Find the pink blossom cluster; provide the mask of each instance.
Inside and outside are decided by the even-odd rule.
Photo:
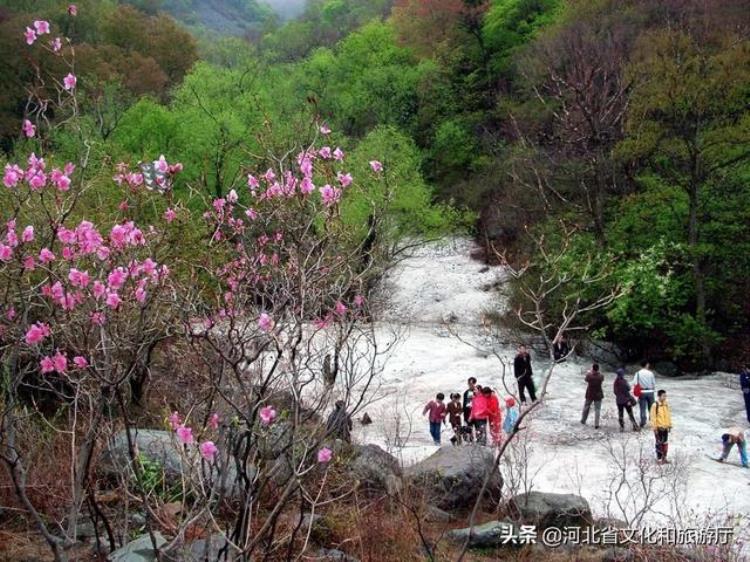
[[[192,428],[186,425],[178,412],[172,412],[168,419],[170,425],[180,443],[185,446],[190,446],[196,443]],[[199,452],[202,458],[209,462],[213,462],[218,451],[218,448],[213,441],[207,440],[200,443],[198,447]],[[217,413],[213,413],[209,419],[208,423],[208,427],[214,430],[218,429],[220,419]]]
[[[45,160],[36,156],[33,152],[28,159],[26,170],[15,164],[7,164],[5,167],[3,181],[5,187],[12,189],[17,188],[21,182],[25,183],[31,191],[39,191],[47,187],[53,187],[61,192],[65,192],[70,189],[71,181],[70,177],[75,170],[75,165],[71,163],[66,163],[62,170],[58,168],[53,168],[48,174]]]

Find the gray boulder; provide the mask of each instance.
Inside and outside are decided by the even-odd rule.
[[[162,558],[167,562],[213,562],[219,560],[223,562],[230,562],[239,560],[238,553],[228,542],[222,534],[218,533],[212,535],[206,539],[199,539],[180,546],[172,550]]]
[[[141,536],[109,554],[107,558],[108,562],[156,562],[157,559],[150,536],[147,533]],[[155,539],[157,548],[161,548],[167,541],[159,532],[155,532]]]
[[[476,445],[468,445],[460,447],[443,447],[426,459],[406,469],[405,473],[409,482],[425,492],[427,502],[445,510],[471,508],[474,504],[485,477],[489,476],[487,491],[488,495],[499,495],[503,482],[501,474],[494,465],[495,461],[493,451],[489,448]]]
[[[438,523],[445,523],[454,521],[457,518],[452,514],[431,505],[427,505],[423,515],[425,522]]]
[[[131,434],[137,454],[144,459],[159,466],[163,473],[165,480],[169,483],[178,482],[184,473],[181,446],[171,432],[146,429],[132,429]],[[225,457],[219,459],[218,464],[195,467],[191,477],[213,481],[216,491],[231,497],[237,496],[240,491],[240,478],[235,464]],[[117,476],[133,476],[126,431],[122,430],[112,438],[103,453],[98,467],[106,474]],[[250,466],[246,468],[246,477],[252,481],[255,474],[255,468]],[[208,471],[201,475],[194,471],[201,469]]]
[[[614,343],[601,340],[586,340],[581,343],[581,354],[589,358],[594,362],[613,367],[620,367],[624,356],[622,349]]]
[[[401,468],[396,458],[375,444],[361,445],[352,446],[353,456],[348,468],[352,477],[358,480],[363,488],[375,491],[384,491],[390,494],[396,494],[401,488],[401,479],[402,473]]]
[[[561,494],[537,492],[528,492],[530,493],[516,495],[508,502],[508,511],[515,518],[527,523],[536,525],[539,532],[552,526],[557,528],[589,526],[593,524],[591,509],[587,501],[582,497],[571,494]]]
[[[490,548],[504,546],[512,546],[514,538],[518,538],[515,526],[511,523],[503,521],[491,521],[481,525],[477,525],[472,528],[466,528],[451,530],[446,535],[448,539],[458,544],[463,544],[469,539],[468,547],[472,548]]]

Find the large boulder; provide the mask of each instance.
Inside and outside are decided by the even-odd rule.
[[[593,362],[612,367],[620,367],[625,354],[621,348],[616,344],[601,340],[583,340],[580,347],[582,355],[590,358]]]
[[[235,464],[224,457],[218,463],[209,467],[197,465],[185,471],[182,447],[171,432],[146,429],[131,429],[130,433],[137,455],[145,460],[158,466],[162,471],[165,481],[169,483],[178,483],[183,476],[212,481],[216,490],[230,497],[238,495],[240,491],[240,478]],[[119,477],[124,475],[129,477],[133,474],[126,431],[123,430],[114,435],[105,448],[98,467],[106,474]],[[255,468],[250,466],[245,469],[248,480],[252,481],[255,474]],[[219,472],[218,466],[222,467],[223,472]],[[197,458],[194,451],[192,457]]]
[[[207,538],[198,539],[189,543],[180,545],[161,556],[164,562],[202,562],[213,561],[232,562],[240,560],[239,552],[227,541],[226,537],[219,533],[211,535]]]
[[[448,532],[447,535],[448,539],[458,544],[464,544],[468,538],[470,548],[494,548],[502,546],[512,546],[517,538],[517,532],[515,526],[511,523],[503,521],[490,521],[490,522],[470,528],[455,529]]]
[[[658,374],[669,377],[678,376],[681,372],[678,366],[674,363],[670,361],[657,361],[653,366],[654,371]]]
[[[351,476],[359,481],[362,487],[374,491],[384,491],[390,494],[396,494],[401,488],[402,470],[396,458],[375,444],[351,446],[353,456],[348,466]]]
[[[156,562],[157,558],[151,538],[148,534],[144,534],[109,554],[107,558],[108,562]],[[157,548],[161,548],[167,541],[160,533],[156,532],[154,536]]]
[[[515,495],[508,503],[508,512],[516,519],[528,524],[536,525],[539,532],[552,526],[561,529],[565,527],[580,527],[593,525],[593,519],[589,503],[583,498],[573,494],[563,494],[536,492]]]
[[[485,477],[489,477],[487,493],[491,495],[499,495],[502,488],[503,480],[495,464],[494,452],[489,448],[476,445],[468,445],[459,447],[443,447],[426,459],[407,468],[405,472],[408,481],[425,492],[427,502],[445,510],[462,509],[472,507],[482,486]]]

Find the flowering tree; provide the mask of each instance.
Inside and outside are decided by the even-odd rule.
[[[6,467],[17,500],[32,519],[58,561],[67,560],[76,540],[76,522],[84,504],[101,515],[93,469],[99,444],[106,446],[113,430],[124,426],[130,467],[122,475],[124,495],[136,495],[146,515],[146,525],[156,548],[155,530],[167,528],[174,538],[164,550],[176,550],[196,528],[222,535],[232,549],[247,558],[259,551],[306,550],[309,534],[298,522],[282,545],[273,539],[281,518],[293,501],[301,513],[348,492],[327,489],[328,469],[348,440],[351,416],[367,403],[382,364],[372,325],[366,321],[368,284],[379,272],[377,260],[361,260],[378,243],[341,219],[340,206],[355,180],[345,168],[344,150],[319,143],[298,147],[296,158],[271,158],[278,166],[247,178],[247,188],[212,201],[203,216],[205,225],[198,258],[174,263],[173,224],[185,210],[172,199],[171,184],[183,168],[162,155],[148,163],[116,165],[112,178],[124,195],[113,215],[98,226],[84,214],[81,203],[96,188],[86,172],[90,154],[84,147],[79,163],[58,163],[46,153],[46,132],[53,127],[46,112],[53,106],[65,126],[76,118],[78,87],[73,46],[61,37],[42,44],[41,37],[53,34],[48,22],[36,21],[24,31],[27,45],[63,56],[67,74],[60,77],[37,68],[38,87],[32,89],[22,133],[37,148],[24,162],[10,162],[4,168],[0,237],[0,351],[3,377],[0,458]],[[168,523],[163,516],[164,500],[147,492],[145,467],[130,404],[143,401],[153,348],[173,335],[171,342],[196,360],[185,368],[195,374],[192,409],[172,413],[167,420],[181,459],[180,518]],[[64,436],[70,457],[64,473],[66,508],[52,518],[36,503],[27,481],[35,427],[43,425]],[[368,172],[376,183],[383,177],[383,164],[372,159]],[[337,400],[338,412],[326,421],[321,415]],[[138,219],[150,214],[159,217],[155,224],[141,224]],[[331,129],[319,124],[316,137],[327,139]],[[105,517],[111,548],[116,544],[115,535]],[[157,214],[140,212],[147,204],[161,210]],[[53,98],[44,84],[55,84]]]

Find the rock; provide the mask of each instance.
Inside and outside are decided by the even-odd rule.
[[[437,523],[445,523],[453,521],[457,518],[450,513],[440,509],[432,505],[428,505],[425,510],[423,517],[426,522]]]
[[[171,432],[146,429],[133,429],[131,434],[137,454],[141,455],[147,460],[158,463],[167,479],[175,479],[180,477],[182,473],[182,457]],[[129,448],[126,431],[122,430],[113,437],[103,454],[99,467],[108,474],[119,475],[131,473]]]
[[[164,555],[162,559],[166,562],[213,562],[219,560],[223,562],[232,562],[239,559],[237,556],[237,551],[229,544],[224,536],[220,533],[216,533],[205,539],[198,539],[174,549]]]
[[[375,444],[352,446],[353,458],[348,467],[351,476],[358,480],[363,487],[375,491],[384,491],[390,494],[396,494],[401,488],[401,481],[402,471],[396,458]]]
[[[595,520],[594,522],[594,526],[601,529],[627,529],[629,525],[625,521],[615,518],[602,517]]]
[[[322,548],[318,551],[317,555],[319,559],[327,561],[346,562],[359,562],[359,559],[348,555],[344,552],[337,549],[330,549]]]
[[[672,362],[668,361],[661,361],[654,363],[653,368],[656,373],[664,376],[671,377],[679,375],[681,372],[678,366]]]
[[[537,492],[528,492],[530,493],[515,495],[508,503],[508,510],[515,519],[519,519],[525,523],[537,525],[538,532],[550,527],[556,527],[561,529],[565,527],[588,526],[594,524],[589,504],[584,498],[571,494],[561,494]]]
[[[157,558],[154,551],[150,536],[147,533],[141,536],[109,554],[107,558],[108,562],[156,562]],[[156,548],[161,548],[167,541],[159,532],[155,532]]]
[[[580,343],[581,349],[581,354],[587,356],[594,362],[616,368],[622,367],[622,361],[624,354],[621,348],[614,343],[601,340],[586,340]]]
[[[365,412],[362,417],[360,421],[361,425],[366,426],[372,424],[373,422],[367,412]]]
[[[133,429],[131,434],[138,455],[149,461],[158,465],[167,482],[178,482],[183,475],[183,459],[180,448],[171,432],[145,429]],[[98,467],[107,474],[115,476],[133,475],[131,465],[126,431],[122,430],[115,435],[105,449]],[[223,468],[226,474],[220,474],[214,464],[210,474],[205,474],[203,478],[212,478],[217,490],[221,490],[226,496],[235,497],[240,493],[240,479],[234,462],[227,462]],[[246,468],[248,479],[252,481],[255,471],[254,467],[250,466]]]
[[[468,445],[460,447],[443,447],[426,459],[406,469],[405,473],[408,480],[425,492],[427,502],[445,510],[469,508],[473,506],[485,477],[490,474],[487,492],[492,495],[499,495],[502,488],[502,477],[494,465],[494,455],[491,449],[477,445]]]
[[[630,562],[636,559],[633,552],[626,548],[618,547],[608,547],[601,555],[600,562]]]
[[[259,456],[265,460],[273,460],[283,455],[286,451],[290,449],[293,443],[294,433],[294,429],[291,423],[287,422],[278,422],[268,427],[263,434],[263,438],[259,442]]]
[[[478,525],[471,528],[466,528],[451,530],[447,534],[448,539],[458,544],[463,544],[469,536],[469,542],[468,546],[471,548],[489,548],[503,546],[513,546],[512,537],[516,537],[516,531],[515,526],[511,523],[503,521],[491,521],[482,525]]]

